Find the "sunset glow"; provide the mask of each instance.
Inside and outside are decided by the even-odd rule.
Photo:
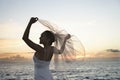
[[[24,0],[26,1],[20,0],[1,0],[0,3],[0,11],[1,9],[0,20],[0,58],[6,57],[11,55],[13,56],[17,54],[18,54],[25,57],[30,57],[34,54],[28,54],[30,52],[35,52],[31,49],[23,42],[22,37],[24,31],[29,21],[30,17],[35,16],[39,17],[38,18],[47,20],[52,22],[56,24],[60,27],[61,27],[70,33],[70,34],[75,35],[79,38],[83,45],[85,49],[86,55],[86,57],[120,57],[120,6],[120,1],[118,0],[67,0],[62,0],[58,1],[52,0],[54,1],[48,0],[43,1],[41,0],[32,1]],[[36,23],[32,25],[32,26],[30,34],[30,40],[31,38],[34,42],[39,43],[39,39],[40,35],[45,29],[46,28],[41,27],[40,23]],[[108,48],[109,49],[111,50],[109,52]],[[115,53],[114,49],[115,50],[117,51]],[[27,54],[23,54],[26,53],[28,53]]]

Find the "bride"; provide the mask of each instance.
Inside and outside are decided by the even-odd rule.
[[[27,27],[24,33],[23,38],[22,38],[27,45],[31,48],[36,51],[34,54],[33,58],[34,64],[34,79],[37,80],[53,80],[51,73],[49,69],[50,62],[52,58],[53,54],[53,53],[58,54],[64,53],[62,52],[64,51],[67,40],[71,37],[70,34],[67,34],[64,38],[63,42],[60,48],[61,49],[59,49],[54,46],[52,46],[52,43],[55,42],[56,38],[55,39],[55,34],[51,31],[47,30],[42,33],[40,39],[39,37],[40,41],[40,44],[43,44],[44,47],[40,46],[40,45],[33,42],[29,39],[29,35],[30,29],[33,23],[34,23],[39,19],[37,18],[32,17],[29,22]]]

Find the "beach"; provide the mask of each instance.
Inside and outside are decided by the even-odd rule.
[[[78,60],[77,62],[73,62],[72,64],[74,68],[73,68],[69,66],[65,66],[66,70],[67,71],[59,71],[57,72],[51,64],[50,69],[53,76],[54,80],[120,80],[120,59],[104,59],[100,60],[96,59],[88,59],[84,61],[80,61]],[[13,61],[7,60],[0,60],[0,80],[34,80],[34,65],[32,60],[29,61],[29,60],[20,61],[14,60]],[[55,76],[59,73],[60,74],[61,72],[61,75],[59,77]]]

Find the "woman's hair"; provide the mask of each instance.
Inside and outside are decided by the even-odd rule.
[[[48,30],[45,31],[41,34],[45,34],[46,36],[50,41],[49,42],[51,46],[52,44],[55,40],[55,38],[54,33]]]

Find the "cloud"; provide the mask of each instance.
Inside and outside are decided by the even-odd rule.
[[[118,49],[108,49],[101,51],[95,54],[95,57],[100,58],[120,58],[120,50]]]
[[[111,52],[115,52],[113,53],[120,52],[120,50],[118,49],[108,49],[104,51]]]
[[[21,57],[21,56],[25,58],[30,58],[31,59],[33,55],[34,52],[16,52],[14,53],[11,52],[7,53],[0,53],[0,59],[6,58],[10,58],[13,57],[11,58],[15,57],[13,58]],[[19,55],[19,56],[18,57],[18,55]]]

